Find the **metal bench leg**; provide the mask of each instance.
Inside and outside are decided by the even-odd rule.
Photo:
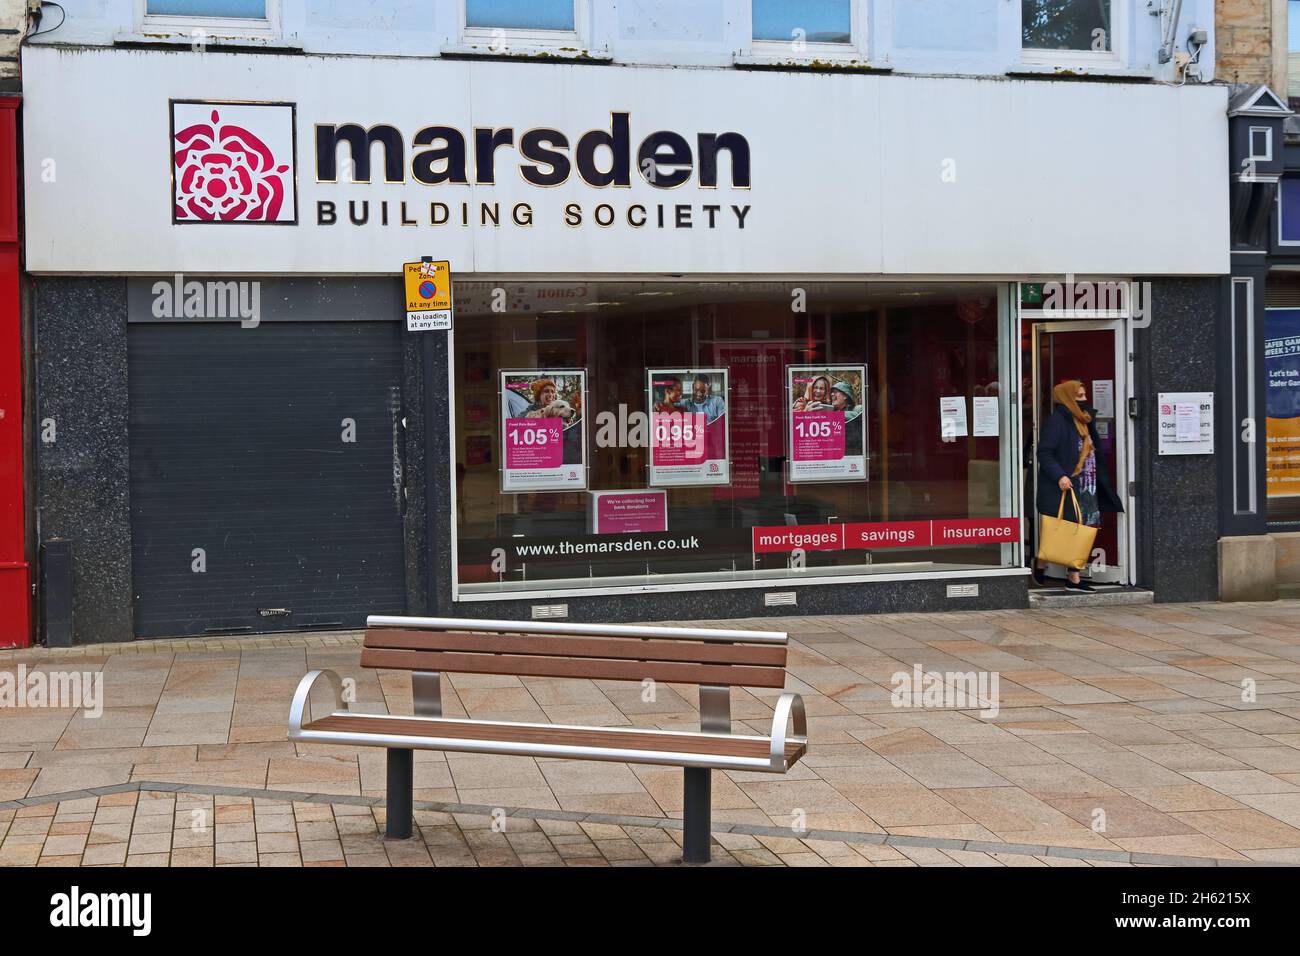
[[[387,748],[387,785],[386,836],[391,839],[406,839],[412,836],[413,767],[413,753],[412,749]]]
[[[711,800],[711,771],[706,768],[686,767],[684,771],[684,819],[683,862],[688,863],[708,863],[710,858]]]

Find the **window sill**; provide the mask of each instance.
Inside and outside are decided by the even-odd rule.
[[[761,53],[734,53],[733,66],[742,69],[758,69],[844,72],[891,73],[893,69],[889,63],[871,62],[864,57],[842,54],[819,56],[790,56]]]
[[[1046,76],[1060,78],[1150,80],[1156,79],[1153,69],[1133,69],[1117,65],[1090,65],[1079,63],[1071,63],[1025,62],[1021,61],[1012,65],[1006,72],[1009,76]]]
[[[491,48],[488,42],[452,44],[441,47],[440,55],[453,58],[460,57],[467,58],[541,60],[593,63],[609,63],[613,61],[613,54],[604,50],[591,50],[578,46],[576,41],[564,44],[532,44],[504,45],[496,49]]]
[[[302,52],[304,44],[295,36],[286,37],[272,36],[207,34],[202,41],[205,46],[236,49],[260,49]],[[113,44],[130,46],[143,45],[167,47],[193,47],[198,42],[193,35],[183,32],[130,33],[122,32],[114,34]]]

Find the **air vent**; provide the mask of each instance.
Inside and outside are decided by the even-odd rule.
[[[533,619],[567,618],[569,613],[567,604],[552,604],[548,605],[533,605],[531,608],[531,615]]]
[[[948,585],[946,589],[946,594],[948,598],[971,598],[979,596],[979,584],[961,584],[959,585]]]
[[[787,592],[769,592],[764,595],[765,606],[792,606],[797,604],[796,596],[796,592],[789,591]]]

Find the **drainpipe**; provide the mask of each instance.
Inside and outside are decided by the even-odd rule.
[[[1171,0],[1171,5],[1162,35],[1162,44],[1157,58],[1160,63],[1167,63],[1172,59],[1174,46],[1176,41],[1177,29],[1181,15],[1182,0]]]

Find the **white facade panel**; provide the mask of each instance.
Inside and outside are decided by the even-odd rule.
[[[962,275],[1216,275],[1228,272],[1226,89],[1210,87],[617,67],[531,63],[31,48],[24,53],[27,268],[38,273],[396,274],[402,262],[424,255],[450,259],[456,272],[527,273]],[[170,100],[294,104],[296,163],[276,152],[265,182],[290,174],[297,223],[173,222]],[[521,176],[520,138],[530,129],[549,127],[566,135],[570,160],[584,132],[610,128],[614,112],[630,114],[631,186],[594,187],[573,173],[558,187],[533,186]],[[402,182],[386,183],[377,145],[370,182],[317,182],[316,125],[395,126],[404,140]],[[432,125],[457,128],[469,144],[469,179],[474,181],[474,128],[512,129],[514,145],[497,149],[495,184],[424,184],[412,178],[415,134]],[[660,130],[678,133],[693,147],[692,178],[676,188],[655,187],[636,168],[642,138]],[[701,185],[698,134],[743,135],[752,165],[752,186],[737,188],[726,152],[721,155],[717,189]],[[366,226],[348,222],[348,201],[370,203]],[[481,225],[479,203],[498,203],[500,225]],[[430,225],[430,203],[446,203],[452,222]],[[532,225],[512,224],[511,208],[523,202],[531,211]],[[320,202],[334,202],[337,222],[318,225]],[[646,225],[635,227],[626,218],[633,206],[645,208]],[[592,221],[602,203],[614,214],[608,228]],[[582,224],[565,224],[568,204],[581,207]],[[691,229],[675,226],[678,206],[689,208]],[[458,222],[461,202],[470,202],[471,225]],[[400,225],[401,202],[416,225]]]

